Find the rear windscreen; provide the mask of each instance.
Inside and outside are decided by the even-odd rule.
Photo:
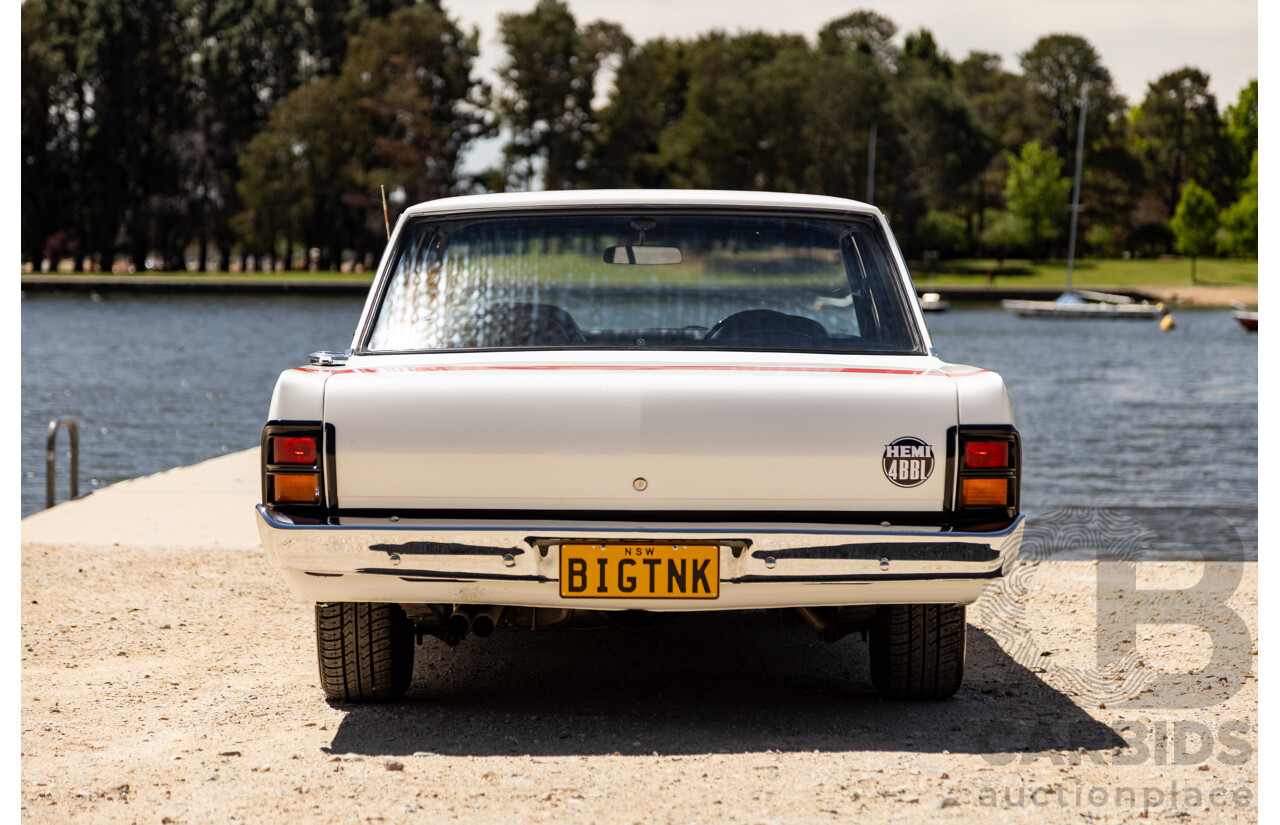
[[[444,220],[417,219],[402,231],[393,269],[362,351],[383,352],[510,348],[704,348],[921,354],[923,350],[902,282],[894,272],[881,226],[869,219],[678,212],[592,213],[580,214],[527,214]]]

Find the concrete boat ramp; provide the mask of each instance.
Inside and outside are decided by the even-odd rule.
[[[260,500],[259,449],[253,448],[191,465],[113,484],[76,500],[68,501],[24,519],[21,524],[22,543],[67,547],[101,547],[124,546],[153,548],[251,550],[260,548],[253,506]]]

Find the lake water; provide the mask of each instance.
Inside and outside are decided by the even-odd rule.
[[[1003,374],[1012,396],[1024,452],[1023,504],[1041,525],[1090,523],[1105,534],[1130,517],[1161,536],[1167,548],[1237,544],[1219,553],[1257,558],[1257,337],[1241,330],[1226,311],[1179,311],[1177,330],[1161,334],[1155,322],[1063,321],[1017,318],[997,308],[962,308],[928,317],[935,343],[946,360],[980,365]],[[76,293],[26,296],[22,303],[22,514],[29,515],[44,507],[44,433],[50,418],[75,418],[81,431],[81,491],[257,446],[276,376],[318,349],[345,349],[364,301],[361,297],[253,296],[93,296]],[[59,434],[59,501],[68,495],[66,433]],[[1049,552],[1072,556],[1072,548],[1056,547]]]

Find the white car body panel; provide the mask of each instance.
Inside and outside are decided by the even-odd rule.
[[[330,373],[315,373],[292,368],[281,373],[274,388],[269,410],[269,420],[275,421],[292,420],[318,420],[322,415],[324,400],[324,385]]]
[[[956,380],[959,423],[1015,425],[1013,410],[1003,380],[996,373],[960,365],[948,365],[948,369]]]
[[[882,216],[881,210],[870,204],[843,198],[803,194],[729,190],[691,190],[602,189],[588,190],[517,192],[453,197],[424,202],[405,209],[404,216],[409,218],[424,215],[478,211],[492,212],[510,209],[538,209],[587,206],[617,206],[641,208],[648,206],[666,206],[755,207],[769,209],[801,209],[856,213]]]
[[[933,510],[942,502],[944,473],[938,472],[916,488],[898,487],[881,470],[885,446],[901,436],[915,436],[941,449],[956,420],[954,381],[941,371],[866,358],[789,359],[791,363],[736,365],[730,353],[626,353],[570,353],[535,364],[510,364],[502,354],[470,357],[449,354],[418,358],[414,365],[361,366],[378,358],[355,359],[328,379],[323,422],[334,425],[341,465],[336,496],[340,507],[594,510]],[[643,492],[632,487],[636,478],[646,479]]]

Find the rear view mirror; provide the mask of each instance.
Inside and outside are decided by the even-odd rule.
[[[644,265],[677,264],[682,263],[682,256],[678,247],[624,245],[605,248],[603,257],[604,263],[615,264],[633,264]]]

